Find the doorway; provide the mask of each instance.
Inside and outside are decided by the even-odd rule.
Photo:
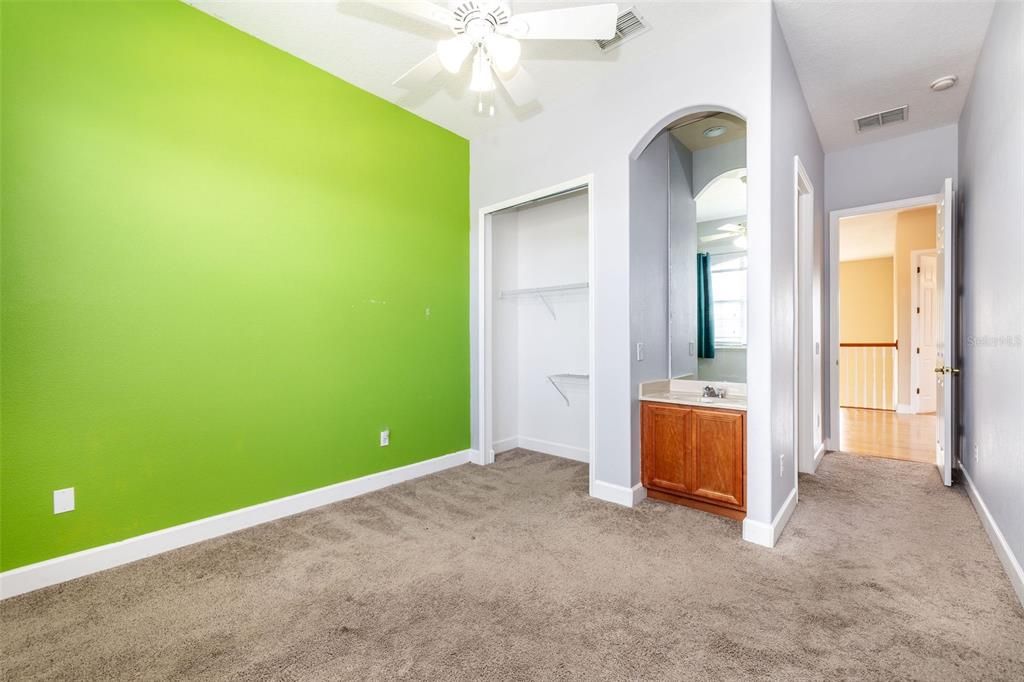
[[[936,464],[944,443],[936,410],[942,379],[936,380],[936,366],[941,363],[943,326],[944,322],[942,263],[945,242],[943,231],[945,193],[900,201],[832,212],[830,230],[830,262],[831,334],[830,449],[863,455]],[[944,190],[951,192],[949,181]]]
[[[487,207],[480,211],[480,287],[478,291],[480,362],[480,464],[490,464],[503,452],[521,449],[588,463],[591,483],[594,479],[593,455],[594,429],[593,349],[594,341],[592,276],[594,268],[591,180],[588,176]]]

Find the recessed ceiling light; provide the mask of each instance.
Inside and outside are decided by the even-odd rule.
[[[706,137],[711,138],[717,137],[723,135],[727,131],[726,127],[722,126],[716,126],[705,129],[702,134]]]
[[[930,84],[930,89],[937,92],[949,89],[955,86],[958,81],[958,77],[955,75],[947,75],[949,76],[944,76],[937,79]]]

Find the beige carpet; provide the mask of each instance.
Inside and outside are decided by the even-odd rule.
[[[585,465],[532,453],[513,451],[488,468],[467,466],[11,600],[0,605],[3,679],[390,679],[395,677],[441,679],[752,679],[1024,679],[1024,615],[967,498],[961,491],[943,489],[930,465],[838,455],[827,456],[818,476],[801,478],[800,505],[778,547],[771,551],[741,541],[738,523],[653,500],[631,510],[590,499]]]

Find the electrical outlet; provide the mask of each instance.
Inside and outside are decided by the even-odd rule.
[[[390,433],[389,429],[386,429],[380,432],[380,446],[384,447],[389,445]]]
[[[643,342],[636,343],[636,359],[638,362],[644,360],[644,346]]]
[[[975,444],[973,448],[974,459],[975,463],[979,463],[980,459],[979,449],[977,444]]]
[[[75,510],[75,492],[73,487],[53,491],[53,506],[54,514],[59,514]]]
[[[784,453],[779,455],[780,467],[780,477],[782,477],[784,473],[784,461],[785,457]]]

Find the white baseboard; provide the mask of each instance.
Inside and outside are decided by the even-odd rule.
[[[319,507],[464,464],[472,460],[474,451],[464,450],[427,460],[213,516],[14,569],[0,573],[0,600],[139,560],[144,558]]]
[[[797,505],[797,489],[794,488],[770,524],[753,520],[749,518],[744,519],[742,526],[742,536],[745,541],[771,548],[775,545],[789,521]]]
[[[524,436],[513,436],[493,442],[493,450],[496,454],[517,448],[521,448],[590,464],[590,454],[588,449]]]
[[[519,436],[513,436],[511,437],[494,441],[493,446],[493,451],[496,453],[502,453],[519,447]]]
[[[1024,571],[994,519],[988,509],[975,485],[966,470],[961,465],[960,469],[963,475],[968,495],[978,514],[993,546],[1007,574],[1020,602],[1024,607]]]
[[[521,436],[518,436],[518,446],[525,449],[532,450],[589,464],[590,458],[589,449],[569,445]]]
[[[906,404],[897,404],[896,409],[896,414],[916,414],[916,410],[914,409],[912,405]]]
[[[634,507],[646,498],[647,494],[646,488],[640,484],[634,486],[630,488],[597,480],[593,480],[590,485],[590,496],[626,507]]]
[[[824,442],[819,444],[819,445],[813,457],[812,462],[812,469],[810,473],[815,473],[823,458],[826,451],[826,446]]]

